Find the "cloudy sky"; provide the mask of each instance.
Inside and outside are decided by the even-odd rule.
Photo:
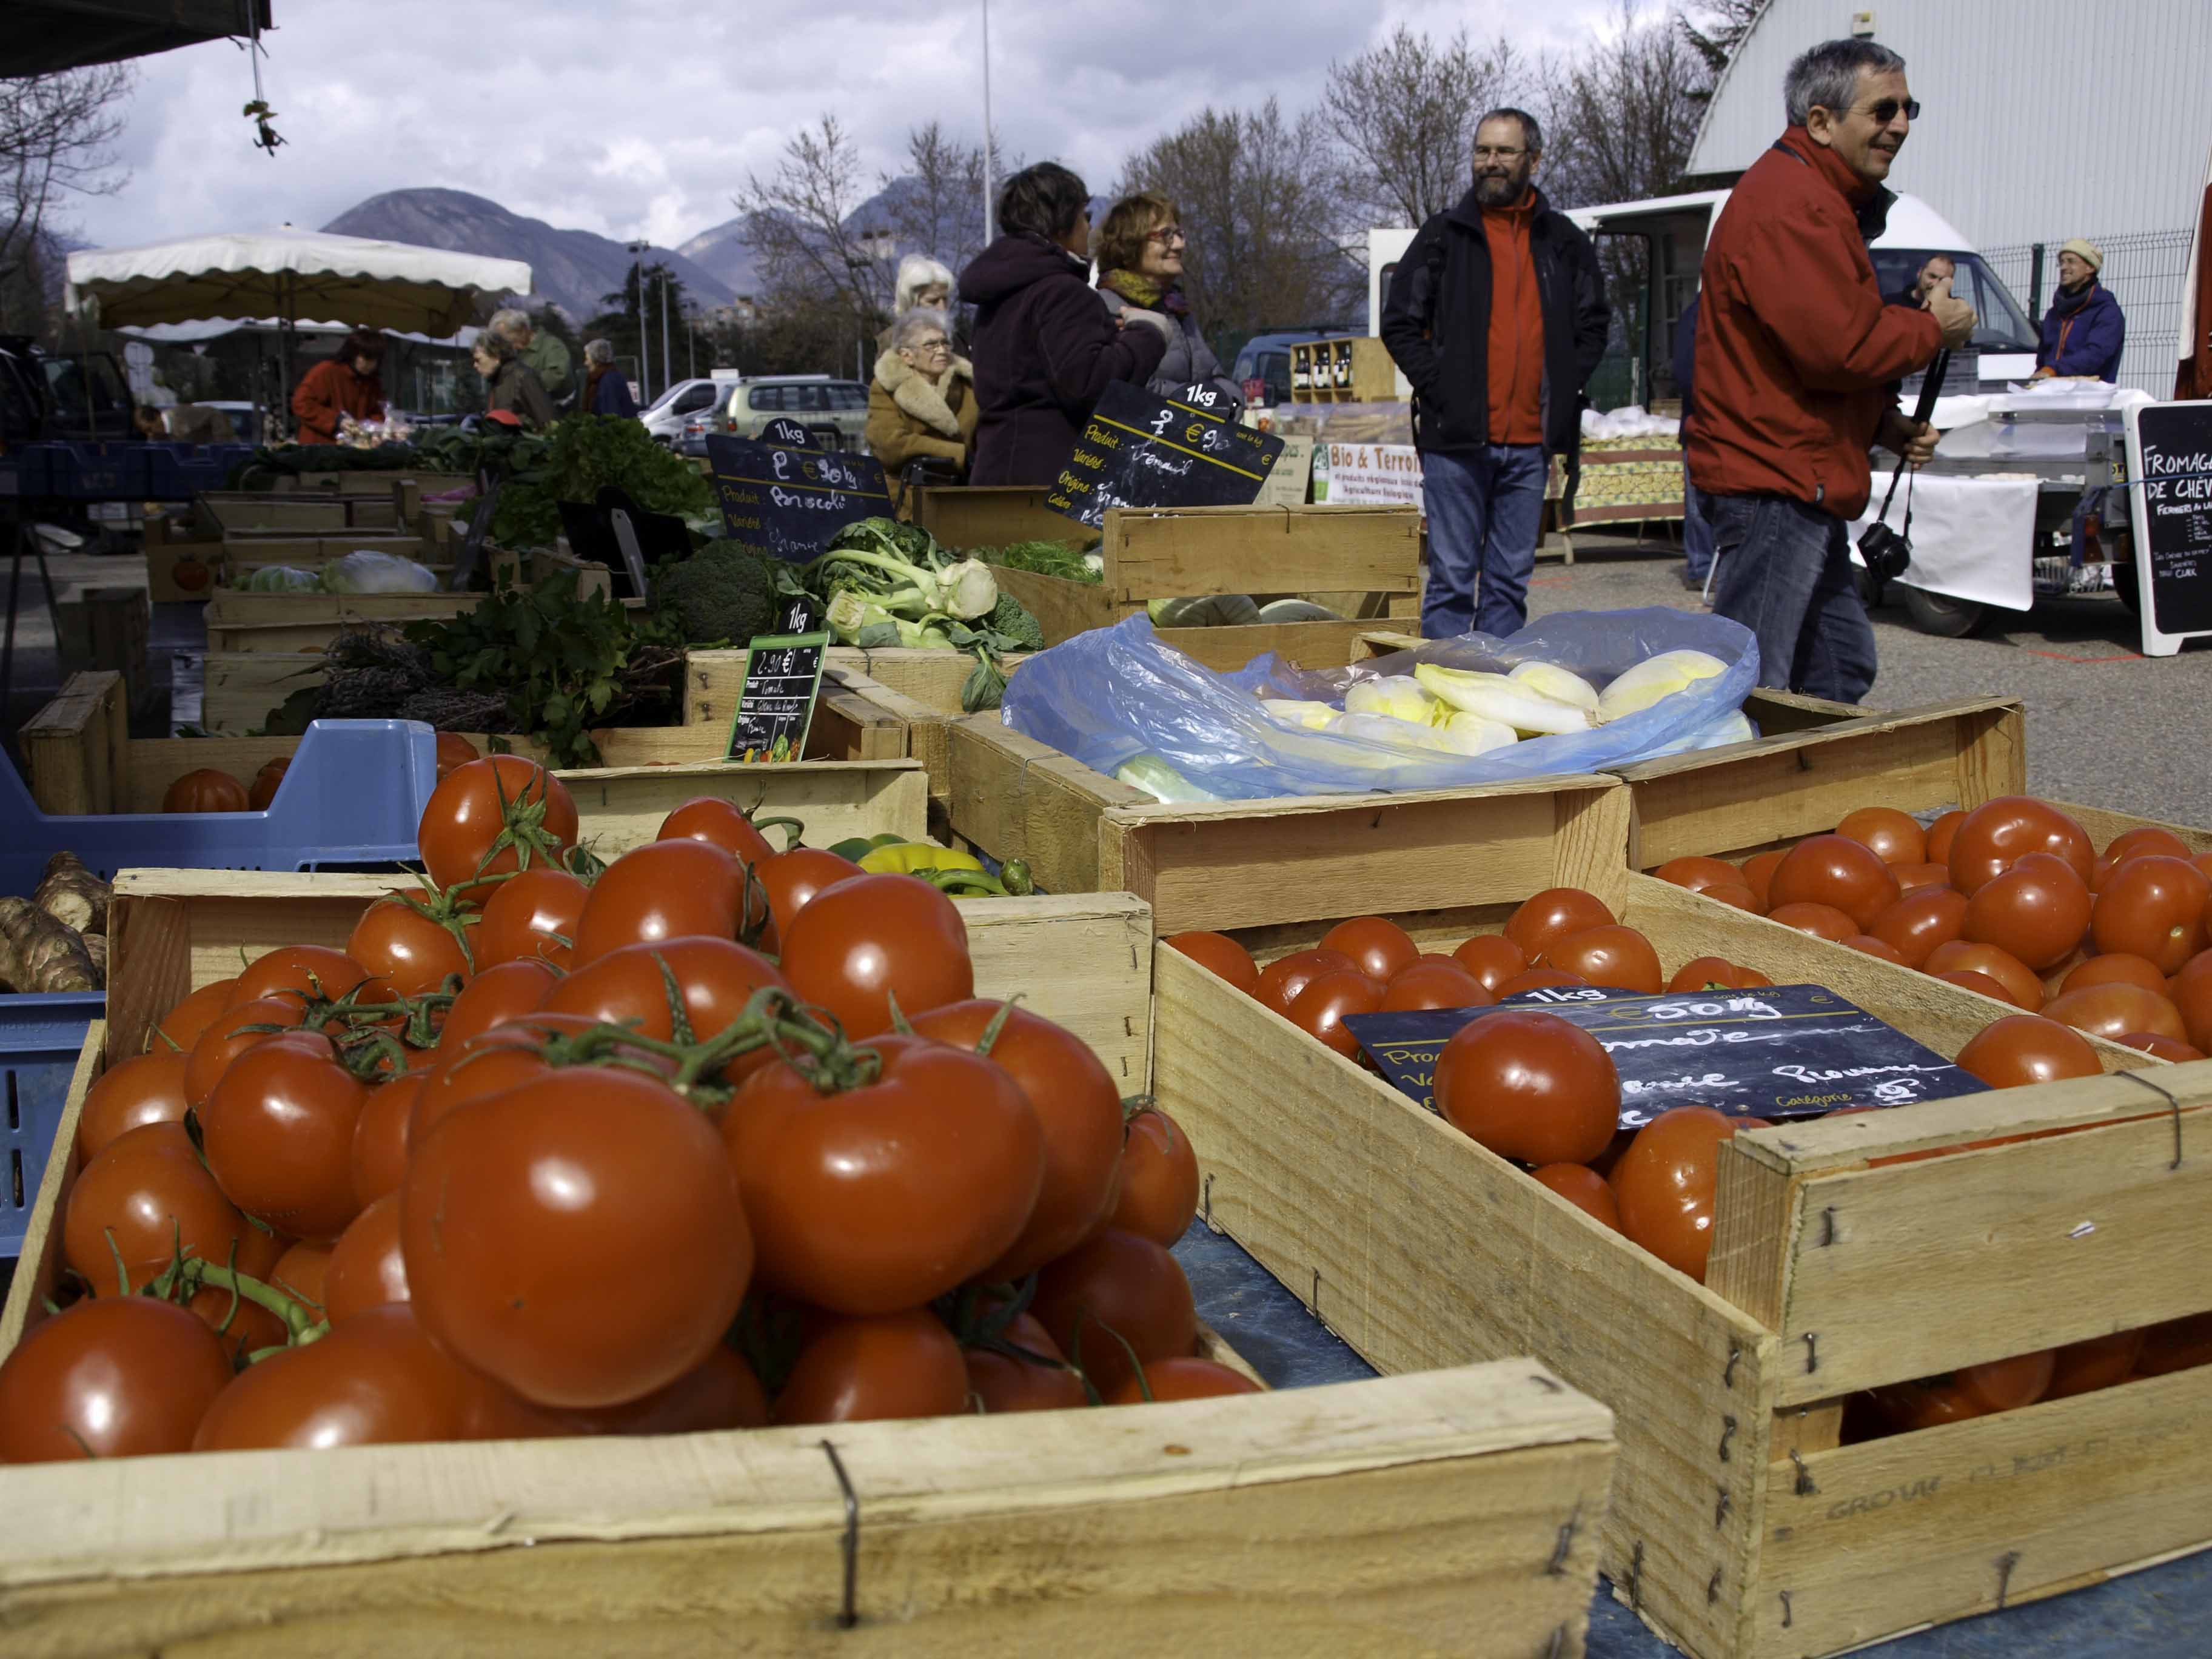
[[[869,173],[896,169],[908,128],[933,117],[971,143],[982,132],[978,0],[544,0],[495,7],[476,0],[276,0],[264,83],[286,144],[273,159],[255,149],[240,109],[253,94],[246,54],[220,42],[143,60],[119,151],[130,180],[117,194],[66,204],[66,227],[93,246],[123,246],[210,230],[319,226],[364,198],[391,189],[435,185],[474,191],[556,225],[674,244],[734,216],[731,198],[750,171],[768,173],[791,131],[832,110],[860,138]],[[1085,7],[1060,0],[994,0],[990,16],[994,121],[1007,152],[1067,161],[1103,189],[1127,153],[1206,105],[1243,106],[1275,93],[1291,112],[1314,102],[1330,60],[1358,52],[1401,21],[1441,38],[1464,23],[1480,39],[1504,33],[1528,51],[1569,46],[1613,12],[1613,0],[1560,0],[1538,9],[1515,0],[1386,0],[1379,6],[1346,6],[1339,0],[1139,0]]]

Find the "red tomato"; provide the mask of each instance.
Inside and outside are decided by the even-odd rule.
[[[202,1104],[230,1064],[240,1054],[276,1034],[254,1028],[272,1025],[296,1030],[301,1012],[300,998],[293,996],[282,999],[271,998],[235,1004],[223,1011],[210,1025],[187,1058],[184,1080],[185,1095],[193,1106]]]
[[[1895,948],[1879,938],[1866,934],[1857,934],[1842,942],[1845,947],[1892,963],[1904,965],[1902,956]]]
[[[1382,983],[1355,969],[1330,970],[1314,978],[1291,1005],[1288,1016],[1291,1023],[1347,1059],[1356,1059],[1360,1053],[1359,1043],[1342,1022],[1346,1016],[1375,1012],[1381,1006],[1384,988]]]
[[[1239,990],[1256,994],[1261,975],[1250,955],[1242,945],[1223,934],[1212,932],[1188,931],[1165,938],[1162,943],[1194,960]]]
[[[1518,946],[1531,963],[1539,962],[1553,939],[1586,929],[1613,925],[1618,920],[1597,896],[1579,888],[1559,887],[1542,890],[1522,902],[1508,920],[1504,929],[1505,936]]]
[[[1430,1010],[1487,1006],[1498,1000],[1477,978],[1452,958],[1434,959],[1425,957],[1401,971],[1386,985],[1379,1007],[1383,1011]]]
[[[1969,902],[1966,896],[1944,886],[1911,890],[1877,916],[1869,933],[1890,946],[1906,967],[1922,968],[1936,947],[1960,939]]]
[[[1540,1166],[1532,1171],[1532,1178],[1617,1231],[1621,1231],[1619,1207],[1613,1191],[1603,1176],[1583,1164],[1556,1163]]]
[[[941,1322],[925,1309],[837,1319],[825,1326],[803,1349],[775,1404],[775,1421],[787,1425],[896,1419],[958,1414],[968,1407],[968,1373],[960,1346]]]
[[[164,1048],[122,1060],[108,1067],[88,1090],[78,1122],[75,1145],[80,1164],[86,1163],[126,1131],[154,1122],[181,1122],[189,1106],[185,1091],[185,1055]]]
[[[2058,989],[2068,992],[2100,983],[2120,982],[2134,983],[2159,996],[2171,996],[2168,977],[2145,957],[2123,953],[2096,955],[2075,965],[2065,974]]]
[[[811,1074],[780,1061],[750,1077],[725,1112],[720,1132],[757,1243],[762,1282],[835,1313],[880,1314],[917,1306],[961,1285],[995,1262],[1021,1238],[1037,1200],[1046,1170],[1045,1139],[1036,1113],[1015,1079],[993,1061],[916,1036],[883,1035],[860,1045],[881,1061],[874,1080],[831,1094],[820,1093]]]
[[[1771,877],[1769,907],[1776,910],[1799,904],[1828,905],[1844,913],[1855,924],[1851,933],[1867,933],[1876,917],[1900,896],[1899,885],[1887,864],[1865,844],[1839,834],[1810,836],[1787,853]]]
[[[410,1299],[401,1238],[399,1200],[396,1191],[382,1196],[363,1209],[336,1242],[326,1265],[324,1307],[333,1326],[368,1308]]]
[[[1277,960],[1261,973],[1255,995],[1264,1006],[1288,1018],[1290,1006],[1311,981],[1326,972],[1355,970],[1355,965],[1346,953],[1332,949],[1315,949],[1294,953]]]
[[[2125,952],[2144,957],[2166,975],[2177,972],[2206,946],[2206,908],[2212,880],[2185,859],[2144,854],[2118,865],[2097,896],[2090,932],[2098,952]]]
[[[1657,879],[1695,891],[1706,891],[1718,885],[1746,884],[1739,868],[1715,857],[1684,856],[1666,862],[1651,872]]]
[[[908,1017],[974,996],[974,981],[964,924],[954,902],[933,885],[911,876],[888,873],[860,875],[825,889],[781,933],[781,966],[795,992],[832,1013],[849,1038],[866,1037],[891,1030],[890,1001]]]
[[[588,1020],[632,1025],[644,1036],[665,1042],[673,1040],[674,1024],[666,975],[673,977],[695,1038],[702,1041],[720,1034],[743,1014],[755,993],[765,988],[787,988],[782,975],[769,959],[729,939],[679,938],[659,944],[632,945],[602,955],[554,986],[535,1013],[578,1015]],[[739,1056],[724,1068],[724,1077],[734,1084],[772,1060],[773,1048],[763,1048]]]
[[[858,865],[823,848],[797,848],[769,859],[755,867],[760,890],[748,898],[748,924],[758,923],[763,902],[767,907],[768,931],[762,949],[770,948],[814,898],[830,887],[864,873]]]
[[[1025,1095],[1042,1131],[1044,1171],[1030,1217],[1019,1235],[981,1275],[988,1282],[1013,1282],[1074,1246],[1105,1223],[1114,1202],[1125,1137],[1120,1091],[1105,1066],[1085,1044],[1051,1021],[1014,1006],[988,1050],[989,1060],[1008,1073]],[[921,1013],[912,1023],[917,1035],[972,1052],[1006,1004],[971,1000]]]
[[[1987,1414],[2021,1408],[2043,1398],[2055,1374],[2055,1351],[2046,1349],[2012,1358],[1961,1368],[1954,1376],[1955,1384],[1970,1401],[1979,1405]]]
[[[63,1253],[68,1267],[104,1295],[118,1290],[116,1258],[118,1252],[136,1289],[167,1267],[179,1245],[202,1260],[219,1264],[259,1253],[253,1242],[263,1236],[237,1209],[208,1172],[181,1123],[157,1122],[125,1131],[81,1170],[65,1207]]]
[[[2191,973],[2185,970],[2171,982],[2174,1005],[2184,1023],[2185,1039],[2194,1047],[2212,1052],[2212,973]]]
[[[1196,1400],[1265,1392],[1262,1386],[1244,1375],[1215,1361],[1191,1356],[1176,1356],[1149,1361],[1103,1401],[1108,1406],[1124,1406]]]
[[[1534,1009],[1501,1011],[1474,1019],[1449,1039],[1436,1061],[1433,1089],[1437,1108],[1448,1121],[1497,1154],[1532,1164],[1587,1163],[1604,1152],[1615,1133],[1621,1094],[1617,1070],[1597,1040],[1563,1018]]]
[[[570,965],[578,927],[590,890],[580,879],[564,870],[545,867],[520,872],[499,884],[485,904],[472,942],[479,969],[522,959],[537,959],[564,970]]]
[[[2004,985],[1984,973],[1964,970],[1954,970],[1932,974],[1933,977],[2004,1004],[2016,1007],[2021,1006],[2014,1000],[2014,994]]]
[[[459,939],[451,929],[428,917],[418,896],[399,891],[370,904],[349,938],[346,954],[368,974],[403,998],[441,989],[449,975],[466,983],[474,969]]]
[[[161,810],[165,813],[243,812],[250,809],[246,787],[229,774],[208,768],[188,772],[174,781],[165,793]]]
[[[1838,944],[1863,930],[1852,915],[1825,902],[1778,902],[1767,914],[1769,920],[1791,929]]]
[[[580,969],[614,950],[692,936],[736,939],[745,900],[745,869],[732,855],[708,843],[688,839],[649,842],[622,855],[604,871],[591,889],[576,925],[571,966]]]
[[[319,1033],[298,1032],[280,1036],[246,1051],[230,1066],[198,1112],[208,1167],[227,1195],[246,1212],[289,1237],[333,1240],[359,1211],[353,1187],[351,1156],[355,1133],[369,1091],[339,1064],[329,1040]]]
[[[429,1073],[425,1069],[418,1069],[372,1088],[357,1120],[349,1158],[355,1201],[363,1207],[396,1189],[404,1173],[411,1115]]]
[[[560,971],[543,962],[523,959],[486,967],[473,978],[448,1007],[440,1031],[438,1047],[441,1052],[455,1052],[474,1037],[535,1012],[561,980]]]
[[[1476,936],[1464,941],[1452,955],[1495,997],[1500,985],[1528,969],[1528,959],[1519,945],[1502,934]]]
[[[2043,1006],[2043,988],[2040,977],[2016,957],[1995,945],[1956,940],[1937,945],[1923,963],[1923,970],[1937,976],[1960,971],[1984,975],[2004,988],[2005,999],[2027,1012],[2035,1012]]]
[[[2093,843],[2077,823],[2047,803],[2028,797],[2003,797],[1974,809],[1959,826],[1948,858],[1954,887],[1970,896],[2028,853],[2051,853],[2064,860],[2087,885],[2096,861]]]
[[[233,1008],[255,1000],[281,996],[336,1000],[362,986],[372,977],[362,965],[343,951],[313,945],[286,945],[264,953],[240,972],[233,997]]]
[[[775,849],[766,835],[754,826],[748,813],[728,799],[712,796],[694,798],[674,809],[663,822],[656,834],[655,840],[690,839],[718,846],[744,864],[757,864],[774,855]]]
[[[520,1414],[507,1392],[451,1357],[423,1330],[410,1304],[393,1303],[362,1310],[319,1340],[271,1357],[251,1367],[220,1395],[201,1420],[192,1449],[203,1451],[290,1448],[319,1449],[346,1445],[456,1441],[507,1430],[507,1418]]]
[[[1926,832],[1911,815],[1893,808],[1876,806],[1859,809],[1847,815],[1837,826],[1836,834],[1864,845],[1887,865],[1893,866],[1918,865],[1928,860]]]
[[[1757,908],[1763,913],[1772,908],[1771,883],[1773,874],[1786,855],[1787,848],[1758,854],[1745,860],[1741,867],[1744,883],[1753,891]]]
[[[266,811],[271,805],[290,764],[289,758],[279,757],[266,762],[257,773],[248,793],[247,810],[256,811]]]
[[[1566,969],[1549,967],[1534,967],[1528,969],[1502,982],[1497,988],[1497,999],[1501,1000],[1534,990],[1566,988],[1589,987],[1590,981],[1579,974]]]
[[[752,1275],[753,1247],[736,1180],[713,1127],[696,1108],[652,1079],[612,1067],[569,1067],[453,1112],[414,1144],[400,1196],[403,1253],[414,1308],[438,1344],[534,1402],[562,1407],[615,1406],[666,1385],[700,1363],[730,1326]]]
[[[1610,925],[1575,932],[1551,940],[1539,964],[1579,975],[1588,984],[1649,994],[1658,994],[1664,981],[1656,953],[1645,936],[1636,929],[1619,925]]]
[[[1371,915],[1337,923],[1320,941],[1320,948],[1339,950],[1350,957],[1355,968],[1379,984],[1387,984],[1396,973],[1419,958],[1419,948],[1399,924]]]
[[[2130,1032],[2146,1032],[2186,1042],[2188,1036],[2187,1025],[2175,1004],[2136,985],[2112,982],[2064,992],[2045,1005],[2043,1011],[2046,1017],[2092,1036],[2114,1039]]]
[[[1628,1237],[1671,1267],[1703,1283],[1712,1238],[1720,1144],[1743,1128],[1766,1127],[1764,1120],[1734,1117],[1704,1106],[1682,1106],[1666,1110],[1641,1128],[1609,1177],[1620,1206],[1620,1227]]]
[[[212,982],[191,993],[161,1019],[149,1046],[162,1049],[173,1044],[175,1050],[188,1054],[211,1023],[228,1006],[238,982],[234,977]]]
[[[2091,899],[2085,882],[2065,860],[2050,854],[2029,853],[1982,884],[1969,900],[1962,927],[1962,937],[1972,942],[1995,945],[2039,972],[2057,966],[2072,952],[2090,923]]]
[[[518,756],[496,755],[457,766],[438,781],[418,827],[418,848],[429,876],[441,890],[461,887],[465,896],[488,896],[471,885],[477,878],[560,862],[561,855],[574,843],[579,824],[574,804],[565,785],[537,763]]]
[[[251,1361],[251,1356],[266,1348],[285,1346],[289,1340],[289,1328],[275,1314],[242,1296],[210,1284],[195,1292],[185,1305],[216,1334],[226,1358],[235,1370]],[[237,1264],[240,1271],[264,1279],[270,1264],[264,1261],[256,1269],[241,1261]]]
[[[1148,1106],[1129,1116],[1115,1193],[1108,1225],[1138,1235],[1170,1248],[1182,1237],[1198,1212],[1201,1187],[1199,1168],[1190,1142],[1167,1112]]]
[[[1703,890],[1702,896],[1711,901],[1756,915],[1764,914],[1763,907],[1749,886],[1740,882],[1717,884]]]
[[[2100,1075],[2104,1069],[2094,1050],[2078,1031],[2042,1015],[2019,1014],[1998,1018],[1984,1027],[1961,1048],[1956,1059],[1960,1067],[1994,1088],[2023,1086],[2064,1079]]]
[[[446,1056],[439,1066],[427,1072],[413,1103],[404,1136],[410,1153],[447,1116],[462,1105],[538,1080],[554,1069],[543,1055],[542,1048],[549,1036],[572,1034],[589,1028],[592,1022],[578,1016],[544,1016],[534,1014],[473,1038]]]
[[[2055,1349],[2053,1375],[2043,1399],[2065,1398],[2116,1385],[2130,1379],[2145,1346],[2146,1332],[2137,1329],[2087,1340]]]
[[[177,1453],[190,1449],[201,1419],[232,1380],[233,1368],[220,1340],[204,1322],[180,1307],[147,1297],[88,1298],[30,1326],[0,1368],[0,1464]]]
[[[1925,858],[1930,862],[1948,866],[1957,833],[1970,815],[1965,811],[1954,809],[1942,813],[1929,826],[1926,835]]]
[[[435,781],[441,781],[453,770],[481,757],[481,753],[471,741],[461,734],[447,732],[438,732],[435,740]]]
[[[329,1245],[296,1241],[289,1245],[267,1274],[268,1284],[307,1306],[307,1310],[319,1320],[327,1308],[327,1271],[332,1251]]]
[[[1109,1228],[1042,1270],[1032,1310],[1065,1355],[1086,1374],[1102,1397],[1109,1398],[1143,1363],[1192,1353],[1197,1340],[1196,1317],[1190,1287],[1179,1264],[1163,1245],[1129,1233]]]
[[[1672,994],[1713,989],[1736,989],[1771,987],[1774,982],[1765,975],[1718,957],[1710,956],[1693,958],[1673,976],[1666,989]]]
[[[2136,1363],[2136,1374],[2141,1376],[2160,1376],[2212,1363],[2212,1311],[2154,1324],[2144,1329],[2144,1347]]]
[[[1079,1408],[1091,1403],[1080,1374],[1070,1367],[1041,1323],[1031,1315],[1024,1312],[1010,1321],[1002,1340],[1035,1360],[986,1348],[969,1347],[963,1351],[969,1389],[988,1413]]]
[[[2156,1033],[2135,1031],[2123,1034],[2112,1040],[2122,1045],[2168,1063],[2190,1063],[2208,1058],[2204,1052],[2185,1042]],[[2122,1069],[2138,1069],[2131,1066]]]
[[[1929,889],[1948,889],[1949,883],[1948,865],[1929,862],[1912,865],[1892,866],[1893,873],[1898,878],[1901,891],[1906,895]]]
[[[2122,832],[2105,847],[2103,857],[2116,866],[2131,857],[2147,855],[2172,857],[2187,860],[2192,856],[2191,850],[2179,836],[2163,828],[2146,825]]]
[[[659,1390],[622,1406],[562,1413],[564,1422],[579,1433],[641,1436],[679,1434],[767,1426],[772,1419],[765,1392],[746,1361],[726,1344],[717,1344],[702,1364]]]

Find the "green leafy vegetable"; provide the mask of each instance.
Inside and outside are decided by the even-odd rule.
[[[1103,567],[1090,563],[1091,554],[1069,542],[1031,540],[1001,547],[970,550],[973,556],[990,563],[1062,579],[1096,584],[1103,582]]]

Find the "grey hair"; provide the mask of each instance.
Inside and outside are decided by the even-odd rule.
[[[518,308],[508,307],[499,310],[493,314],[486,325],[490,331],[511,339],[518,333],[534,332],[530,319],[525,312]]]
[[[1896,52],[1869,39],[1850,38],[1825,41],[1795,58],[1786,74],[1784,88],[1786,119],[1790,125],[1805,125],[1813,107],[1821,107],[1838,114],[1850,110],[1857,94],[1857,82],[1862,71],[1878,74],[1904,71],[1906,61]]]
[[[901,261],[897,271],[895,293],[895,312],[902,313],[913,307],[915,294],[921,289],[932,286],[943,286],[951,295],[954,284],[954,275],[945,264],[929,256],[916,253],[906,255]]]
[[[472,344],[472,349],[482,350],[501,363],[518,357],[519,350],[513,342],[488,325],[483,330],[480,331]]]
[[[1481,125],[1494,119],[1510,119],[1518,122],[1526,149],[1532,155],[1540,154],[1544,147],[1540,125],[1534,117],[1525,111],[1514,106],[1500,106],[1485,112],[1476,121],[1475,129],[1478,132]]]
[[[611,343],[603,337],[587,342],[583,349],[583,356],[586,363],[594,365],[611,365],[615,358]]]
[[[951,339],[951,324],[946,313],[937,309],[917,307],[907,311],[898,317],[893,327],[892,345],[895,349],[910,347],[915,344],[925,332],[933,331],[944,335],[949,346]]]

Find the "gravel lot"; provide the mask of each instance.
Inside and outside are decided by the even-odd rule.
[[[2212,730],[2212,643],[2197,642],[2175,657],[2152,660],[2140,656],[2136,622],[2115,598],[2099,596],[2040,602],[2031,613],[1999,612],[1982,636],[1946,640],[1919,632],[1894,601],[1875,615],[1881,669],[1869,706],[1890,710],[1990,696],[2018,696],[2027,708],[2029,787],[2054,797],[2191,825],[2212,825],[2212,771],[2203,757]],[[1541,562],[1531,588],[1531,615],[1645,605],[1698,608],[1698,597],[1679,585],[1680,556],[1621,538],[1577,537],[1576,564]]]

